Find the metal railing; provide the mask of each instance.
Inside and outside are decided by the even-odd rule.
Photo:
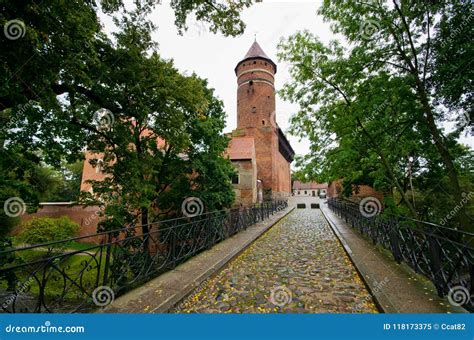
[[[141,225],[59,241],[0,252],[0,311],[9,313],[80,312],[90,311],[109,302],[111,298],[119,295],[174,267],[200,252],[256,223],[266,219],[276,212],[288,207],[287,201],[271,201],[250,207],[212,212],[191,218],[181,218],[162,221],[148,225],[149,232],[143,234]],[[83,249],[78,250],[70,249],[73,242],[77,247],[78,241],[85,245]],[[86,243],[101,240],[99,244]]]
[[[362,234],[372,240],[374,244],[380,245],[391,252],[395,261],[399,263],[404,262],[413,269],[416,273],[420,273],[433,282],[440,297],[448,296],[454,304],[458,304],[470,311],[474,311],[474,250],[472,243],[474,239],[474,233],[465,232],[431,223],[419,221],[400,216],[387,216],[383,214],[367,217],[362,214],[358,204],[340,199],[332,198],[328,200],[329,208]]]

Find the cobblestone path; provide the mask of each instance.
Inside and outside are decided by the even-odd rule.
[[[316,209],[296,209],[256,241],[215,276],[206,281],[181,303],[174,311],[180,313],[279,313],[350,313],[354,312],[365,313],[376,313],[377,310],[369,294],[352,264],[334,235],[320,211]]]

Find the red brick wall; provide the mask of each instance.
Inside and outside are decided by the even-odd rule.
[[[359,201],[362,198],[371,196],[377,198],[382,203],[384,195],[380,192],[367,185],[359,185],[357,186],[353,186],[352,196],[348,199],[355,201]],[[342,192],[342,180],[331,181],[328,187],[328,197],[340,197]]]
[[[238,88],[237,93],[237,127],[241,128],[267,126],[276,126],[275,117],[275,101],[274,78],[275,71],[273,67],[269,62],[259,59],[250,59],[239,64],[236,71]]]
[[[92,188],[91,184],[86,181],[93,180],[100,181],[104,179],[106,175],[100,171],[100,167],[94,167],[88,162],[92,159],[101,159],[102,157],[101,155],[87,151],[85,157],[82,176],[81,187],[81,191],[89,192]]]
[[[73,206],[61,204],[56,205],[42,205],[36,213],[23,215],[21,218],[22,222],[30,219],[34,217],[59,217],[66,216],[70,218],[80,226],[80,232],[78,236],[84,236],[96,233],[97,231],[97,226],[100,219],[98,215],[99,211],[99,207],[91,206],[87,207],[79,205]],[[88,238],[81,241],[88,243],[100,242],[100,238]],[[11,233],[14,235],[18,234],[21,230],[21,226],[19,226]]]
[[[265,199],[276,198],[289,195],[291,191],[290,165],[279,152],[278,145],[278,133],[275,114],[275,99],[274,78],[275,70],[272,64],[259,58],[242,61],[236,69],[238,90],[237,91],[237,128],[240,134],[254,137],[255,143],[258,179],[262,181],[264,196],[267,190],[271,189],[272,197],[264,197]]]

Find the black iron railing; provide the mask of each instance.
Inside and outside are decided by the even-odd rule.
[[[358,204],[344,200],[332,198],[328,200],[328,207],[337,214],[354,228],[377,244],[388,250],[393,254],[394,260],[399,263],[403,262],[407,264],[416,272],[424,275],[433,282],[440,297],[448,295],[455,304],[459,304],[470,311],[474,311],[474,249],[472,245],[474,240],[474,234],[430,223],[410,219],[405,217],[381,214],[374,214],[370,217],[362,214],[363,210]]]
[[[154,277],[175,267],[187,259],[223,240],[287,207],[287,201],[273,201],[263,203],[252,207],[221,211],[205,214],[191,218],[181,218],[163,221],[148,225],[149,231],[143,234],[141,226],[137,226],[65,240],[0,252],[0,311],[9,313],[80,312],[87,312],[110,302],[111,298],[141,284]],[[70,249],[73,243],[77,246],[78,242],[89,245],[79,250]]]

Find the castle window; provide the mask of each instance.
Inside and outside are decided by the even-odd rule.
[[[253,64],[256,64],[256,61],[254,61]]]
[[[267,65],[267,62],[265,62],[265,65]]]
[[[265,125],[265,120],[262,120],[262,125]]]
[[[249,83],[250,87],[251,86],[253,85],[253,81],[251,80]]]
[[[256,113],[257,109],[256,111],[256,107],[252,107],[252,111],[251,109],[252,113]]]
[[[239,174],[236,174],[232,176],[232,184],[239,184]]]

